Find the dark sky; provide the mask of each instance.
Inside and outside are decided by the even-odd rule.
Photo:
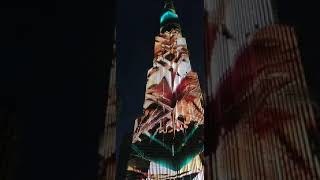
[[[117,132],[118,147],[124,134],[132,131],[134,121],[138,116],[142,115],[146,80],[147,70],[152,67],[154,42],[155,36],[159,33],[160,13],[164,3],[160,0],[141,0],[137,1],[125,0],[119,0],[117,12],[117,42],[118,64],[117,68],[118,72],[118,79],[117,80],[121,104],[120,115]],[[204,60],[203,49],[203,2],[198,0],[175,0],[174,4],[181,23],[183,36],[186,38],[190,55],[191,64],[194,71],[198,72],[202,85],[203,85],[204,72],[203,65]]]
[[[17,169],[13,168],[17,179],[30,180],[91,180],[96,179],[98,163],[97,153],[99,132],[103,129],[106,93],[108,82],[108,69],[111,61],[114,17],[113,1],[64,1],[60,0],[50,1],[39,2],[27,1],[20,2],[16,1],[1,2],[0,21],[0,102],[7,98],[10,103],[14,102],[17,115],[18,140],[17,145],[18,153],[13,155],[18,157]]]
[[[306,3],[299,0],[290,0],[292,1],[285,0],[279,1],[275,1],[278,15],[281,23],[292,25],[295,29],[296,33],[298,37],[298,42],[301,55],[301,60],[304,70],[305,78],[307,82],[309,93],[312,101],[318,104],[318,108],[320,108],[319,104],[320,104],[320,70],[320,55],[319,51],[320,33],[319,25],[318,21],[319,17],[319,5],[314,2],[310,2]],[[320,112],[316,112],[318,117]]]

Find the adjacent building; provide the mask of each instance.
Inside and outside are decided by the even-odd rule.
[[[116,82],[116,47],[115,42],[113,47],[114,51],[114,56],[111,67],[110,72],[109,80],[108,95],[107,101],[105,121],[105,125],[103,133],[100,140],[99,151],[100,162],[99,166],[98,179],[101,180],[116,180],[116,134],[117,112],[117,105]]]
[[[267,0],[205,0],[206,26],[205,30],[206,64],[207,91],[206,108],[206,129],[205,176],[207,180],[270,179],[320,179],[319,153],[317,155],[317,144],[316,139],[319,135],[310,99],[306,82],[296,34],[294,28],[277,20],[275,1]]]

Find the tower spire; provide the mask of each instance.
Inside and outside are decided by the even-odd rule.
[[[174,11],[175,11],[174,5],[172,0],[164,0],[165,5],[164,6],[165,9],[170,9]]]
[[[174,7],[173,0],[164,0],[164,7],[161,13],[160,20],[160,32],[162,33],[166,31],[170,31],[173,29],[180,31],[181,31],[180,25],[179,22],[178,15],[177,15]]]

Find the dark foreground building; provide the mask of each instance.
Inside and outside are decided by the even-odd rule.
[[[16,171],[18,163],[18,147],[20,138],[18,122],[17,121],[16,107],[15,102],[15,98],[11,97],[2,97],[1,95],[0,100],[0,180],[11,180],[16,178]]]
[[[318,132],[314,109],[311,102],[307,85],[296,33],[293,27],[280,22],[277,16],[276,1],[266,0],[205,0],[206,22],[206,74],[207,80],[206,139],[205,158],[206,164],[205,175],[207,180],[264,179],[320,179],[319,155],[317,153],[317,142]]]

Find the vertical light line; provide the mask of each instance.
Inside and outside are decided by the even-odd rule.
[[[258,149],[260,142],[259,143],[259,138],[257,134],[254,129],[255,129],[257,122],[257,118],[256,116],[259,110],[258,108],[257,110],[257,93],[259,93],[260,89],[259,90],[260,79],[258,74],[257,73],[257,64],[255,61],[256,59],[254,49],[253,50],[249,41],[248,44],[249,52],[249,56],[251,63],[251,72],[253,76],[251,88],[252,90],[252,99],[251,97],[252,105],[252,110],[251,114],[252,124],[252,132],[254,155],[254,163],[256,168],[257,166],[258,176],[260,180],[263,175],[263,169],[261,166],[261,154]],[[255,31],[254,27],[255,21],[254,21],[256,17],[253,17],[253,12],[252,12],[254,8],[252,2],[248,3],[249,10],[247,11],[250,16],[249,19],[252,19],[249,22],[251,26],[248,38],[251,36],[254,35]]]
[[[240,123],[241,133],[241,144],[240,148],[242,152],[241,161],[244,166],[241,165],[242,168],[244,172],[244,179],[249,179],[250,177],[251,167],[250,169],[249,154],[247,140],[246,123],[244,118],[242,118],[239,123]],[[239,1],[236,1],[238,6],[237,7],[237,13],[238,21],[241,22],[237,25],[239,26],[238,29],[239,29],[237,32],[240,43],[239,45],[240,51],[240,53],[243,51],[243,46],[244,42],[243,37],[244,31],[243,33],[244,20],[242,14],[243,9],[242,4],[243,6],[243,0]],[[242,66],[242,64],[239,64],[241,73],[241,81],[242,83],[245,71],[245,70]],[[244,96],[243,91],[241,91],[241,98]],[[239,55],[238,53],[238,58],[240,58],[240,54]],[[246,112],[243,113],[244,117]]]
[[[285,37],[288,43],[287,45],[287,49],[293,50],[293,54],[289,53],[290,54],[286,56],[289,58],[292,58],[292,68],[289,69],[293,71],[293,75],[295,79],[297,84],[294,89],[295,94],[300,95],[300,97],[295,97],[295,101],[296,101],[298,107],[296,107],[297,111],[298,111],[299,119],[298,123],[300,127],[299,129],[302,131],[300,137],[304,138],[303,139],[302,141],[303,150],[302,149],[303,156],[305,160],[311,169],[311,175],[312,177],[314,173],[313,171],[312,160],[310,152],[310,146],[308,142],[309,140],[307,136],[308,135],[306,131],[306,124],[308,124],[308,120],[309,120],[306,109],[305,108],[305,102],[298,102],[301,101],[301,96],[304,97],[303,87],[301,87],[301,76],[303,76],[298,70],[297,72],[298,65],[299,67],[298,60],[299,60],[295,53],[296,49],[297,48],[292,45],[292,39],[296,37],[291,35],[289,29],[285,29],[286,31],[284,35],[286,35]],[[305,174],[308,178],[312,178],[309,174]],[[305,100],[305,98],[302,99]]]
[[[280,161],[282,164],[281,163],[282,177],[286,178],[291,176],[288,175],[289,170],[288,169],[290,165],[287,159],[287,153],[283,147],[280,140],[279,139],[279,135],[275,134],[278,133],[280,132],[278,131],[283,131],[283,127],[280,121],[277,120],[279,119],[275,119],[276,121],[276,127],[274,131],[275,135],[275,141],[278,145],[277,147],[279,150],[281,154],[281,158],[282,158]],[[278,100],[275,93],[273,92],[275,87],[274,88],[275,83],[274,80],[268,80],[268,81],[272,81],[270,83],[271,90],[270,88],[270,98],[273,104],[272,105],[273,108],[277,110],[279,110],[278,104]],[[268,72],[269,67],[273,62],[271,55],[277,53],[273,51],[275,50],[270,50],[269,52],[267,49],[267,56],[268,62],[266,65],[266,72],[268,79],[270,79]],[[268,29],[267,31],[266,38],[270,37],[273,33],[272,34],[272,30]],[[273,121],[274,118],[272,118],[276,115],[271,108],[272,112],[270,113]],[[269,39],[266,41],[267,45],[270,44],[270,40]],[[280,128],[280,130],[276,129],[279,128]]]
[[[285,162],[286,162],[285,166],[287,169],[286,173],[286,177],[290,177],[292,176],[292,172],[294,172],[294,170],[292,162],[289,158],[291,156],[288,153],[288,151],[283,143],[283,141],[281,145],[281,146],[284,152],[283,153],[283,157]],[[275,30],[271,29],[270,32],[271,33],[270,36],[273,37],[277,38],[275,31],[277,31],[277,29]],[[282,129],[283,133],[285,132],[285,126],[281,121],[279,124]],[[276,102],[277,104],[281,103],[278,101],[280,101],[278,96],[275,96],[278,94],[274,94]],[[271,54],[276,54],[279,50],[279,49],[275,50],[272,50]],[[277,83],[279,81],[278,79],[274,82]],[[275,64],[272,60],[271,64]],[[278,136],[278,140],[280,140],[279,138]],[[279,106],[278,104],[277,108]],[[281,144],[281,141],[280,142]]]
[[[283,159],[275,158],[274,157],[278,172],[279,179],[280,178],[286,178],[286,176],[284,172],[282,171],[286,169],[285,168],[284,165],[280,165],[280,163],[283,163]],[[280,150],[278,151],[274,151],[279,158],[281,156],[283,158],[283,154],[280,148],[280,146],[278,147],[279,142],[277,141],[274,133],[275,133],[274,129],[272,134],[271,132],[271,139],[273,143],[274,149],[278,148]],[[263,15],[264,18],[263,18],[266,25],[268,28],[267,20],[268,22],[268,15],[264,14]],[[268,60],[264,67],[267,67],[269,63],[269,61]],[[263,8],[261,7],[264,5],[260,5],[262,13],[263,12]],[[263,34],[263,37],[268,36],[269,32],[268,34]],[[272,100],[274,98],[271,98],[271,103],[272,101],[274,104],[274,100]],[[268,56],[270,53],[271,52],[268,52]],[[267,33],[269,31],[268,29]],[[266,58],[269,59],[269,57]],[[272,91],[272,89],[269,90]],[[279,171],[280,169],[281,171],[281,172]]]
[[[282,26],[281,26],[273,31],[276,31],[274,32],[277,39],[279,39],[280,45],[280,47],[277,52],[279,57],[275,57],[281,60],[285,59],[282,57],[286,55],[281,53],[283,53],[282,49],[287,49],[285,48],[286,46],[285,41],[283,41],[283,35],[281,34],[282,28]],[[294,119],[290,119],[288,123],[285,123],[288,125],[284,125],[289,134],[289,138],[290,146],[292,143],[295,144],[295,140],[292,136],[294,135],[291,135],[290,130],[291,128],[289,123]],[[292,173],[289,175],[293,175],[294,178],[295,176],[296,175],[291,174],[295,172],[299,174],[299,169],[296,168],[298,168],[294,163],[293,159],[291,159],[290,162],[290,166],[293,166],[290,172],[287,173]],[[287,103],[281,103],[285,105],[289,103],[290,103],[287,99],[283,99],[286,97],[284,96],[283,95],[282,102],[284,101]],[[286,107],[282,108],[285,109],[291,114],[293,112],[289,109],[288,111],[287,109],[289,108],[284,108]],[[284,67],[279,70],[283,70],[286,72],[285,70],[290,70]],[[284,81],[286,80],[284,78],[280,78]],[[288,157],[290,157],[290,153],[289,155],[287,151]],[[282,95],[280,94],[285,95],[281,93],[282,94],[277,93],[279,94],[278,96]],[[292,109],[292,106],[291,107]]]
[[[247,137],[247,141],[249,146],[248,148],[249,152],[248,153],[249,159],[248,159],[250,170],[250,179],[256,179],[255,175],[256,173],[256,168],[254,164],[253,145],[252,139],[252,135],[251,130],[252,130],[251,115],[251,105],[249,104],[248,108],[247,116],[248,116],[246,120],[248,124],[246,129]],[[247,5],[248,4],[246,0],[244,0],[243,3],[243,7],[241,13],[242,18],[243,16],[244,32],[242,32],[242,35],[244,35],[249,32],[248,31],[249,23],[246,14],[247,10],[248,12]],[[245,49],[244,59],[246,66],[244,69],[246,75],[248,76],[250,73],[251,67],[250,69],[250,65],[248,53]],[[247,91],[251,92],[252,90],[251,84],[252,84],[251,80],[249,78],[248,86],[249,86]],[[244,38],[243,39],[243,45],[246,49],[247,47],[247,41],[246,37]],[[249,95],[248,97],[248,102],[250,103],[251,101]],[[245,93],[248,94],[247,92]]]
[[[305,151],[303,146],[299,140],[301,139],[302,135],[302,134],[298,132],[300,131],[301,127],[297,127],[298,123],[298,121],[300,121],[296,115],[301,113],[297,112],[297,108],[296,105],[293,100],[292,97],[287,97],[287,101],[289,105],[289,108],[290,114],[294,115],[294,118],[291,118],[290,121],[291,128],[294,132],[294,137],[293,141],[295,145],[298,149],[297,150],[297,156],[302,156],[301,152]],[[288,60],[290,61],[290,55],[287,54],[287,50],[291,48],[286,46],[288,46],[288,40],[284,31],[288,27],[280,25],[281,29],[279,29],[277,33],[279,34],[279,36],[283,38],[281,42],[283,51],[281,52],[281,56],[288,74],[290,78],[290,83],[295,83],[295,80],[291,71],[290,65],[292,62],[288,62]],[[299,169],[299,164],[296,164],[296,172],[300,179],[305,178],[300,176],[304,176],[304,172]],[[290,90],[296,91],[296,87],[291,85]]]
[[[291,27],[290,30],[291,33],[294,38],[292,40],[293,46],[297,48],[297,49],[295,52],[295,53],[297,57],[298,67],[300,67],[300,71],[302,80],[304,94],[306,98],[308,109],[310,117],[310,122],[309,122],[311,127],[314,128],[316,127],[316,124],[313,110],[311,104],[311,100],[309,94],[308,89],[305,78],[305,74],[302,66],[300,53],[298,48],[297,37],[293,27]],[[319,178],[320,176],[320,172],[319,161],[315,155],[314,157],[315,169],[316,173],[316,177]]]
[[[267,166],[268,161],[269,160],[265,158],[264,148],[263,145],[268,143],[263,141],[268,141],[269,135],[267,135],[264,140],[261,136],[259,137],[258,135],[259,141],[259,150],[261,161],[261,163],[262,167],[261,167],[263,175],[264,178],[268,178],[267,170],[271,170],[272,175],[273,168],[269,166]],[[257,25],[258,26],[254,28],[259,28],[259,29],[255,29],[254,32],[256,34],[258,30],[259,32],[262,23],[261,22],[263,18],[261,15],[261,12],[259,11],[259,7],[257,4],[257,0],[254,0],[254,10],[256,11],[255,14],[255,25]],[[262,61],[263,57],[261,57],[261,53],[260,55],[255,48],[255,56],[259,56],[256,58],[260,59],[258,69],[259,70],[264,67],[264,62]],[[265,80],[261,79],[261,76],[258,71],[258,73],[260,90],[264,90],[264,85],[263,87],[264,82],[264,81]],[[268,146],[267,144],[267,148],[270,149],[272,148],[268,147]],[[270,178],[274,178],[275,177],[268,177]],[[257,111],[259,111],[260,109],[257,109]],[[264,78],[264,76],[262,77],[263,79]],[[258,113],[259,116],[259,112],[256,113]],[[260,97],[255,97],[258,98]],[[260,108],[262,109],[263,107]],[[257,123],[259,123],[258,121]],[[262,75],[262,72],[261,73]]]

